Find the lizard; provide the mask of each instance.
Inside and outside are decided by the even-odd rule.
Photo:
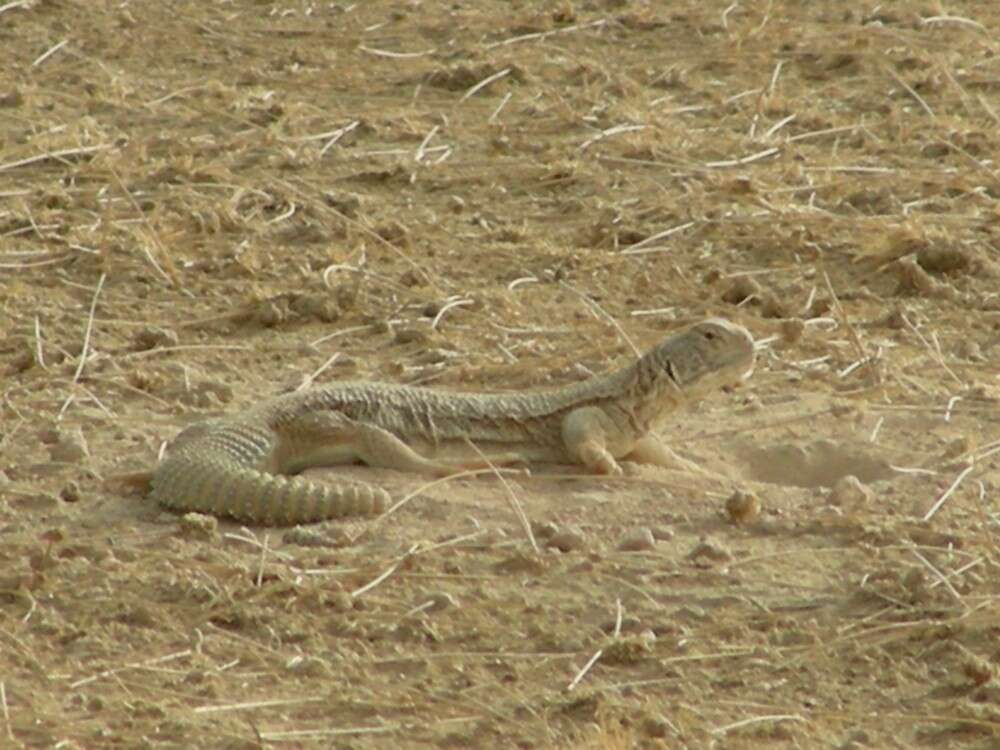
[[[197,423],[182,431],[168,447],[166,457],[152,473],[150,498],[171,510],[201,512],[262,525],[293,525],[347,516],[380,514],[390,504],[389,492],[378,486],[354,480],[327,484],[293,476],[306,468],[357,463],[442,476],[469,469],[524,462],[580,464],[594,474],[621,475],[620,460],[664,466],[675,465],[679,458],[652,434],[679,405],[749,375],[754,365],[754,339],[743,326],[711,317],[667,338],[619,369],[562,387],[489,394],[363,381],[345,381],[278,396],[236,415]]]

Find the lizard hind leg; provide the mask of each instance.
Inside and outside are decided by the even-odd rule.
[[[356,421],[335,412],[305,414],[295,420],[294,425],[282,425],[278,430],[282,444],[278,452],[288,461],[279,460],[285,471],[296,472],[309,467],[361,462],[369,466],[442,476],[448,476],[463,470],[487,468],[491,465],[504,465],[521,460],[515,453],[484,458],[474,457],[456,460],[437,460],[423,456],[390,431],[367,423]]]

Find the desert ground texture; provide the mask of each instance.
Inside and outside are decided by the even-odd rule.
[[[990,0],[892,2],[677,0],[399,2],[0,0],[0,746],[14,748],[1000,748],[1000,5]],[[690,466],[634,468],[621,477],[594,476],[567,465],[445,480],[361,466],[309,471],[311,480],[364,479],[407,501],[388,516],[271,529],[166,512],[146,499],[141,480],[180,429],[299,388],[357,378],[490,393],[565,385],[628,363],[634,352],[705,316],[722,316],[751,330],[758,350],[752,378],[677,410],[660,435]]]

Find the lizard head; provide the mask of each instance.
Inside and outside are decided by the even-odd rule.
[[[720,318],[708,318],[665,340],[648,352],[642,359],[647,360],[654,378],[661,379],[665,373],[671,385],[686,396],[703,393],[713,388],[734,383],[751,375],[755,358],[753,338],[744,327]]]

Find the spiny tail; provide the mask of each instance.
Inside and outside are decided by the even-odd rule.
[[[190,511],[230,517],[248,523],[267,525],[294,525],[350,516],[374,515],[383,512],[389,503],[390,497],[385,490],[363,482],[341,483],[331,486],[313,483],[301,478],[273,475],[207,455],[196,455],[186,451],[178,455],[168,457],[157,469],[152,479],[151,498],[168,508],[179,511]]]

